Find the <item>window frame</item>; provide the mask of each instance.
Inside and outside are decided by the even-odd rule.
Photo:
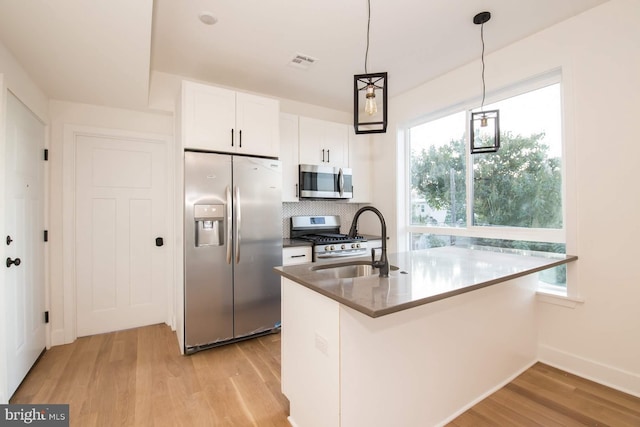
[[[567,88],[560,69],[556,69],[511,85],[491,93],[486,97],[485,106],[493,103],[552,85],[560,84],[560,104],[562,145],[561,150],[561,169],[562,216],[563,220],[561,229],[547,229],[504,226],[481,226],[473,224],[471,204],[473,200],[473,157],[469,149],[465,149],[467,211],[466,212],[466,227],[423,225],[411,225],[411,146],[410,129],[416,126],[464,111],[466,116],[465,135],[469,136],[470,128],[469,118],[472,110],[479,107],[478,99],[472,99],[452,105],[446,108],[421,117],[406,123],[399,132],[402,147],[401,152],[404,164],[404,179],[403,192],[404,196],[403,219],[405,224],[404,241],[405,250],[411,251],[411,233],[420,233],[478,238],[534,241],[565,244],[569,254],[568,214],[570,199],[568,198],[567,169],[569,164],[567,131],[568,127],[564,100]],[[577,292],[571,285],[573,273],[568,272],[566,287],[541,285],[539,291],[562,296],[575,296]]]

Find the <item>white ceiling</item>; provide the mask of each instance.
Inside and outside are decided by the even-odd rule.
[[[139,109],[147,106],[150,73],[154,70],[346,111],[352,108],[353,75],[363,73],[366,42],[367,0],[30,0],[0,0],[0,40],[13,54],[29,74],[51,98],[92,104]],[[480,57],[480,27],[472,23],[473,15],[484,10],[490,11],[493,17],[484,27],[486,49],[489,53],[606,1],[602,0],[371,0],[371,22],[368,72],[389,72],[389,94],[393,96]],[[319,59],[307,71],[287,65],[297,52]],[[210,11],[219,21],[207,27],[197,19],[200,11]]]

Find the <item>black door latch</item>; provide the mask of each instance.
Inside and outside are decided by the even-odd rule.
[[[12,266],[10,265],[14,265],[18,266],[22,263],[21,262],[20,258],[16,258],[15,260],[12,260],[9,256],[6,260],[6,267],[8,268]]]

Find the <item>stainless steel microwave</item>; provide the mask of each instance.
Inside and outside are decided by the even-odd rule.
[[[352,169],[318,165],[313,165],[299,164],[299,198],[304,199],[349,199],[353,197]]]

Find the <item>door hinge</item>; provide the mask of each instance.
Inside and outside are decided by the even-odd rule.
[[[48,242],[48,230],[44,230],[44,231],[43,235],[44,233],[43,239],[44,237],[44,242]]]
[[[44,161],[48,161],[49,153],[48,149],[44,149]]]
[[[49,311],[45,311],[44,314],[44,320],[46,324],[49,323]]]

